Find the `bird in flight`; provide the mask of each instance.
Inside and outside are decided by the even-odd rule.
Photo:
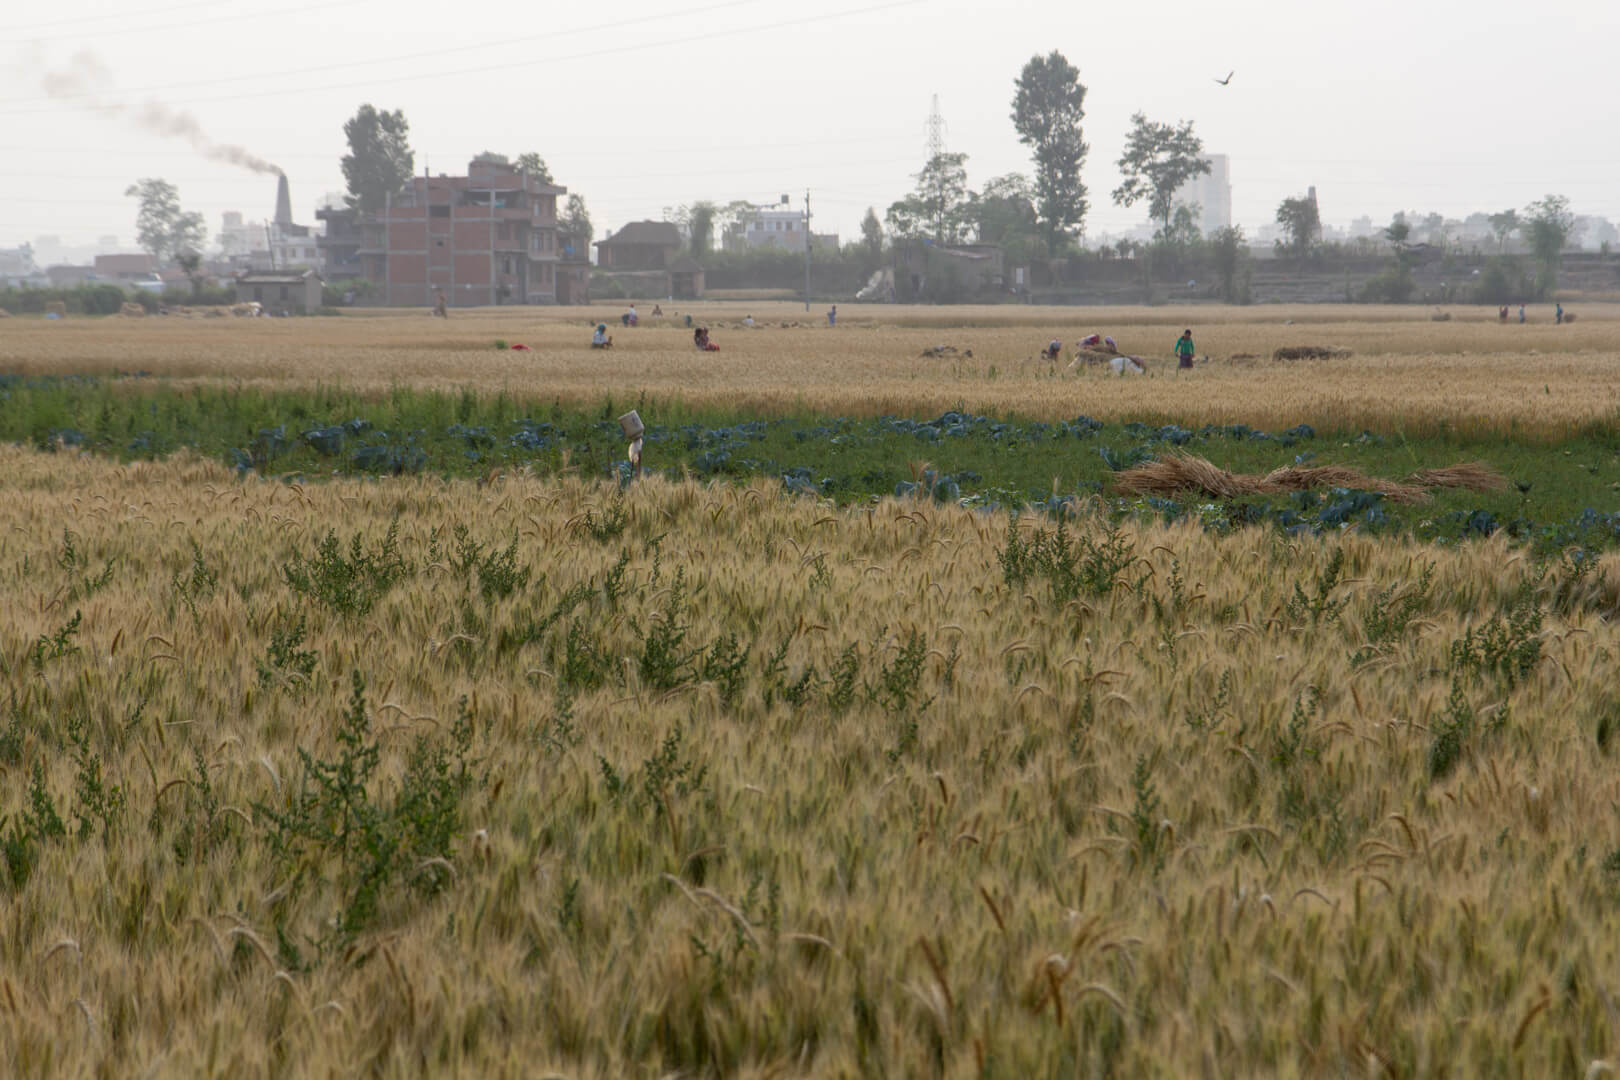
[[[1236,71],[1231,71],[1225,79],[1214,79],[1215,82],[1220,85],[1225,86],[1229,84]]]

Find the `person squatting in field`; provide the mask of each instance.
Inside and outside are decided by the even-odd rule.
[[[607,333],[607,328],[605,323],[599,323],[592,334],[591,347],[596,349],[611,348],[613,343],[611,337]]]

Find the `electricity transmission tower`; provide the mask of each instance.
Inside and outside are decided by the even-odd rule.
[[[928,160],[932,161],[945,152],[945,139],[946,123],[940,111],[938,94],[933,94],[930,114],[926,123]]]

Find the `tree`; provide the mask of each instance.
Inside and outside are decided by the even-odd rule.
[[[875,257],[881,256],[883,248],[883,230],[874,208],[869,206],[861,223],[861,231],[863,240],[870,254]]]
[[[202,280],[199,271],[202,256],[195,250],[186,250],[178,253],[175,258],[176,264],[185,272],[191,285],[193,299],[201,295]]]
[[[1410,234],[1410,226],[1404,219],[1403,215],[1397,214],[1390,224],[1383,231],[1383,237],[1395,251],[1398,260],[1404,256]]]
[[[1362,290],[1362,298],[1367,301],[1401,303],[1408,301],[1416,288],[1416,283],[1411,271],[1412,257],[1409,247],[1411,228],[1403,213],[1397,212],[1390,223],[1383,231],[1383,236],[1393,249],[1396,263],[1393,271],[1377,275],[1367,281]]]
[[[1275,219],[1286,237],[1286,242],[1283,246],[1298,258],[1308,255],[1320,236],[1321,228],[1318,205],[1314,199],[1308,197],[1284,198],[1277,208]]]
[[[157,263],[163,264],[183,252],[201,251],[206,239],[205,221],[201,213],[181,211],[176,187],[163,179],[145,178],[126,188],[125,195],[138,198],[137,232],[139,245],[150,254]]]
[[[379,112],[369,103],[361,106],[356,115],[345,123],[343,130],[351,151],[342,158],[341,164],[349,192],[347,203],[365,213],[382,209],[388,197],[399,192],[414,172],[414,154],[408,144],[408,124],[401,110]]]
[[[661,220],[675,225],[680,232],[687,233],[690,224],[691,208],[687,203],[664,206],[661,211]]]
[[[1089,149],[1081,134],[1086,87],[1078,81],[1079,71],[1056,49],[1046,57],[1032,56],[1015,82],[1012,119],[1022,143],[1033,148],[1036,199],[1041,223],[1050,250],[1057,251],[1059,238],[1070,235],[1072,229],[1081,231],[1088,206],[1081,171]]]
[[[910,195],[891,204],[885,214],[885,220],[891,234],[900,240],[911,240],[920,238],[924,234],[927,217],[927,208],[916,195]]]
[[[942,152],[930,159],[915,177],[919,184],[912,196],[921,208],[922,217],[936,244],[954,244],[964,241],[971,221],[971,207],[975,197],[966,186],[965,153]]]
[[[1520,224],[1517,211],[1513,209],[1508,209],[1499,213],[1490,215],[1488,219],[1489,225],[1498,240],[1499,253],[1504,252],[1506,240],[1518,229]]]
[[[1022,173],[1009,173],[989,180],[974,205],[974,223],[980,243],[1000,244],[1018,259],[1029,256],[1030,241],[1037,231],[1038,221],[1035,212],[1035,191]]]
[[[1132,126],[1124,152],[1117,163],[1126,180],[1111,194],[1117,205],[1128,207],[1143,199],[1147,199],[1151,217],[1160,223],[1162,232],[1169,229],[1176,191],[1188,180],[1211,171],[1210,163],[1204,158],[1202,140],[1193,133],[1191,120],[1178,126],[1151,122],[1141,112],[1132,116]]]
[[[549,185],[555,183],[554,178],[545,161],[538,152],[529,152],[520,155],[516,158],[514,163],[517,168],[536,178],[543,184]]]
[[[1532,251],[1540,267],[1537,284],[1544,293],[1556,288],[1556,278],[1562,251],[1576,223],[1568,199],[1564,196],[1549,194],[1543,199],[1531,203],[1525,208],[1523,226]]]
[[[719,209],[714,203],[704,200],[691,205],[688,223],[692,254],[697,257],[708,253],[712,247],[715,220]]]
[[[588,250],[594,234],[594,227],[583,196],[571,193],[567,198],[564,213],[559,222],[559,231],[573,237],[575,243],[582,246],[581,254]]]
[[[1170,225],[1162,234],[1163,242],[1180,254],[1184,253],[1200,244],[1203,238],[1198,222],[1198,214],[1201,208],[1198,203],[1192,204],[1179,204],[1175,207]]]
[[[1238,284],[1239,271],[1248,253],[1245,236],[1241,226],[1226,226],[1212,234],[1209,240],[1209,248],[1217,274],[1220,279],[1223,298],[1228,302],[1247,302],[1247,286],[1240,292]]]

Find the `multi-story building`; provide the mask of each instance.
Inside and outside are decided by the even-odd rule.
[[[8,249],[0,249],[0,287],[15,287],[39,283],[45,276],[36,263],[32,246],[25,243],[16,248]]]
[[[776,249],[802,253],[805,249],[807,222],[803,209],[793,209],[786,195],[777,203],[750,206],[741,203],[742,211],[733,214],[720,235],[720,248],[729,251],[745,251]],[[837,249],[840,241],[836,233],[812,233],[811,246],[817,249]]]
[[[803,212],[783,206],[759,210],[747,220],[744,236],[744,243],[748,249],[776,248],[801,252],[805,246],[805,216]]]
[[[433,306],[441,292],[450,306],[538,303],[582,303],[585,299],[590,267],[583,259],[565,259],[559,243],[557,200],[568,189],[537,179],[499,155],[485,154],[471,160],[467,176],[416,176],[378,212],[360,215],[361,245],[357,252],[363,275],[377,285],[384,304]]]
[[[1207,236],[1232,224],[1231,203],[1232,194],[1229,157],[1224,154],[1210,154],[1205,159],[1211,166],[1210,172],[1193,178],[1176,190],[1173,201],[1175,205],[1199,205],[1199,229]]]
[[[361,227],[358,212],[349,207],[329,205],[316,209],[316,217],[324,226],[324,231],[315,239],[320,250],[324,277],[329,281],[351,280],[362,277],[365,271],[365,265],[359,254],[364,242],[364,231]]]

